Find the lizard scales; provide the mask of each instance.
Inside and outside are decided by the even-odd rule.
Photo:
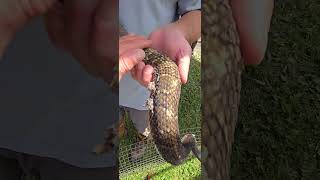
[[[232,151],[232,146],[234,139],[234,133],[238,117],[238,110],[240,102],[241,79],[241,75],[244,65],[240,49],[240,41],[230,5],[228,0],[209,0],[203,2],[202,9],[203,14],[202,19],[206,27],[202,31],[202,48],[203,52],[202,71],[203,96],[206,100],[202,105],[202,179],[225,180],[230,179],[230,159]]]

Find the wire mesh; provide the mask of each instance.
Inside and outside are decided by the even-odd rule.
[[[149,140],[146,140],[142,143],[140,142],[124,146],[120,146],[119,149],[119,172],[120,178],[122,178],[134,173],[145,170],[146,169],[150,170],[159,166],[165,163],[166,163],[159,153],[152,139],[147,139]],[[200,126],[195,128],[189,128],[180,130],[181,136],[181,137],[187,133],[191,133],[195,135],[197,142],[197,146],[200,147],[201,145],[201,130]],[[130,157],[132,157],[129,155],[134,152],[138,152],[140,151],[142,156],[138,158],[133,161]]]

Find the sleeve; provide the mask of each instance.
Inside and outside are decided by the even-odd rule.
[[[183,15],[188,12],[194,10],[201,10],[201,0],[178,0],[178,13],[179,15]]]

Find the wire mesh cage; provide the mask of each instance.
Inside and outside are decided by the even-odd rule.
[[[123,178],[133,173],[139,172],[147,169],[150,170],[157,167],[162,164],[166,163],[159,153],[152,139],[147,139],[149,140],[146,140],[142,143],[140,142],[124,146],[120,146],[119,151],[119,172],[120,178]],[[197,142],[197,146],[201,147],[201,130],[200,126],[195,128],[191,128],[185,129],[180,130],[181,136],[181,137],[187,133],[191,133],[195,135],[196,137]],[[141,152],[140,157],[134,160],[131,158],[130,154],[133,154],[133,152]],[[191,157],[190,155],[189,158]]]

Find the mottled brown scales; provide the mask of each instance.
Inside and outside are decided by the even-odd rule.
[[[202,179],[225,180],[230,179],[229,173],[230,165],[230,158],[232,150],[232,145],[234,138],[234,132],[237,120],[240,99],[241,79],[241,73],[243,69],[243,61],[241,55],[239,46],[240,44],[235,22],[234,22],[230,6],[228,0],[213,0],[211,1],[204,1],[202,8],[203,16],[202,15],[203,22],[206,26],[202,31],[202,48],[203,52],[202,69],[203,96],[205,100],[202,106]]]

